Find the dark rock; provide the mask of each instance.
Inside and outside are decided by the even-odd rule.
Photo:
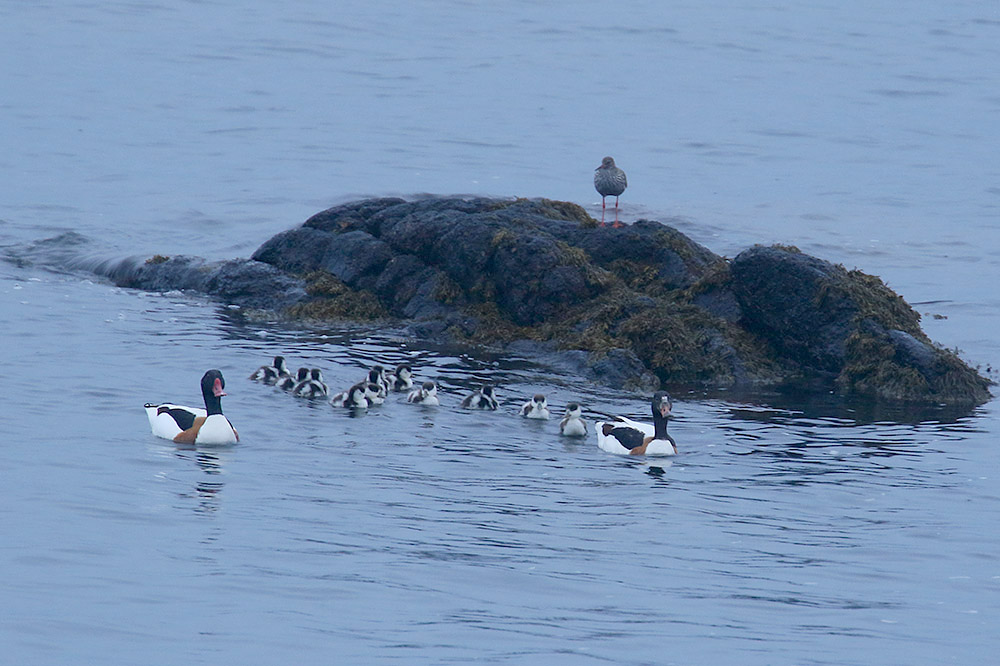
[[[845,362],[845,341],[852,328],[851,320],[859,313],[858,305],[847,296],[845,291],[833,291],[830,286],[845,281],[846,272],[843,268],[814,257],[780,248],[757,246],[741,252],[731,263],[733,290],[743,314],[743,321],[748,329],[766,339],[786,356],[807,367],[836,374]]]
[[[742,309],[744,326],[798,365],[805,377],[831,375],[842,389],[891,399],[979,403],[989,399],[989,382],[950,351],[933,346],[919,327],[919,315],[878,278],[812,257],[793,249],[777,247],[755,247],[741,253],[731,262],[732,287]]]
[[[205,287],[206,292],[226,302],[249,308],[269,310],[281,310],[307,299],[303,282],[267,264],[251,260],[234,260],[223,262],[210,272]]]
[[[348,203],[317,213],[300,227],[275,235],[246,260],[212,263],[190,257],[154,257],[145,262],[87,260],[88,267],[124,286],[160,291],[181,290],[210,294],[229,303],[278,311],[293,319],[405,319],[407,333],[426,337],[495,344],[519,340],[545,358],[610,386],[648,390],[660,382],[732,388],[817,384],[851,393],[906,400],[980,404],[989,398],[989,382],[948,351],[935,346],[919,327],[919,315],[877,278],[783,247],[752,247],[728,262],[669,226],[644,219],[622,229],[600,227],[579,205],[545,200],[462,198],[427,198],[413,201],[385,198]],[[65,236],[5,256],[24,263],[45,256],[80,256],[80,239]]]
[[[356,286],[361,278],[379,273],[393,257],[393,252],[386,243],[361,230],[355,230],[336,235],[336,242],[329,243],[320,268],[335,275],[349,285]]]
[[[366,225],[373,216],[387,208],[401,204],[406,204],[405,200],[397,198],[375,198],[341,205],[323,211],[309,218],[302,226],[326,232],[338,232],[356,229],[367,230]]]
[[[279,269],[292,274],[303,274],[318,270],[324,265],[325,258],[330,247],[337,237],[327,232],[304,226],[279,233],[267,241],[253,253],[251,258],[257,261],[272,265]]]
[[[631,350],[619,348],[613,348],[602,354],[592,354],[588,359],[588,365],[592,376],[597,382],[613,387],[645,392],[659,388],[661,382],[648,369],[639,357]]]
[[[713,289],[696,294],[692,298],[693,304],[704,309],[713,315],[731,323],[738,323],[743,317],[743,311],[735,294],[729,289]]]
[[[158,257],[142,262],[132,259],[99,265],[95,272],[108,278],[119,286],[159,292],[176,291],[196,292],[216,297],[228,303],[250,308],[279,311],[307,299],[303,282],[267,264],[251,260],[234,260],[210,263],[196,257],[176,256],[172,257]]]
[[[916,367],[925,375],[931,374],[933,366],[937,358],[937,352],[933,347],[917,339],[908,333],[900,330],[889,330],[887,333],[897,351],[899,359],[902,363]]]

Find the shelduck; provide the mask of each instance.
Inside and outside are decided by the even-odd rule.
[[[201,387],[205,409],[189,407],[168,403],[157,404],[145,403],[145,409],[153,435],[179,443],[213,445],[232,444],[239,440],[238,433],[223,413],[221,405],[221,397],[227,395],[224,390],[225,381],[220,370],[213,369],[206,372],[201,379]]]
[[[520,412],[523,417],[533,419],[547,420],[551,417],[547,405],[546,397],[542,394],[535,394],[532,399],[523,405]]]
[[[296,375],[284,377],[277,381],[275,385],[279,388],[286,391],[291,391],[299,384],[309,379],[309,369],[301,366],[297,371]]]
[[[317,368],[313,368],[309,372],[308,378],[298,383],[292,390],[294,396],[307,398],[322,398],[328,396],[328,386],[323,382],[321,370]]]
[[[269,366],[262,366],[252,374],[249,378],[255,381],[260,381],[271,386],[286,377],[290,377],[291,374],[287,367],[286,362],[283,356],[278,355],[274,357],[273,364]]]
[[[574,437],[583,437],[587,435],[587,428],[586,423],[582,418],[582,409],[579,403],[572,402],[567,404],[565,413],[560,422],[560,433],[565,436]]]
[[[412,391],[408,394],[407,403],[435,406],[441,404],[437,395],[437,389],[434,381],[425,381],[420,388]]]
[[[485,383],[481,388],[464,398],[460,404],[462,408],[498,410],[498,402],[495,396],[494,386]]]
[[[366,409],[371,406],[378,404],[382,404],[383,400],[379,395],[380,387],[370,382],[359,382],[348,389],[335,395],[331,398],[330,403],[333,407],[343,407],[351,409]]]
[[[651,404],[653,420],[653,425],[633,421],[624,417],[617,417],[612,421],[596,423],[598,445],[602,450],[612,453],[627,455],[654,455],[667,456],[677,454],[676,442],[667,432],[667,421],[672,409],[672,403],[669,395],[665,392],[658,392],[653,395]]]
[[[410,365],[406,364],[400,364],[395,369],[391,381],[392,389],[397,392],[409,391],[413,388],[412,373],[412,369]]]

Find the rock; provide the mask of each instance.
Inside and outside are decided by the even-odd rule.
[[[741,252],[731,263],[732,285],[746,328],[765,339],[787,357],[807,367],[836,374],[845,362],[845,341],[852,328],[851,321],[858,313],[858,304],[846,296],[846,290],[833,288],[846,282],[846,271],[826,261],[797,252],[775,247],[757,246]]]
[[[576,204],[544,200],[468,198],[381,199],[347,203],[315,214],[301,226],[278,234],[261,245],[249,260],[208,263],[193,257],[154,257],[146,261],[89,261],[90,268],[124,286],[160,291],[179,289],[204,293],[241,306],[273,310],[292,320],[344,318],[390,322],[409,334],[448,341],[516,345],[512,349],[530,349],[545,361],[614,387],[647,391],[661,383],[749,389],[794,384],[897,400],[978,404],[990,399],[989,382],[952,353],[933,344],[919,327],[920,316],[877,278],[783,247],[752,247],[729,262],[668,225],[644,219],[622,229],[601,227]],[[32,261],[41,256],[80,256],[80,239],[66,236],[6,255],[17,261]]]
[[[731,263],[732,287],[740,305],[745,326],[800,366],[807,378],[830,374],[844,391],[868,394],[887,399],[979,404],[990,398],[989,381],[960,360],[953,352],[934,346],[919,327],[920,315],[878,278],[812,257],[786,247],[754,247],[739,254]]]
[[[210,263],[196,257],[176,256],[154,258],[141,263],[131,259],[107,265],[97,272],[107,277],[119,286],[161,292],[177,290],[207,294],[228,303],[255,309],[281,311],[305,300],[307,295],[302,281],[271,266],[254,261],[238,260]]]

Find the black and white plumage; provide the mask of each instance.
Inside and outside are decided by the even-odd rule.
[[[614,159],[610,155],[603,158],[601,166],[595,170],[594,181],[595,188],[602,197],[602,215],[601,226],[605,225],[604,217],[606,208],[606,196],[615,196],[615,220],[613,227],[617,228],[623,226],[618,219],[618,198],[625,190],[627,186],[627,179],[624,171],[616,166]]]
[[[582,418],[582,409],[579,403],[567,403],[565,414],[560,422],[560,433],[565,436],[576,437],[583,437],[587,435],[587,428],[586,423]]]
[[[283,356],[278,355],[274,357],[272,366],[262,366],[249,377],[251,380],[258,381],[271,385],[286,377],[290,377],[291,374],[287,367],[286,362]]]
[[[640,423],[624,417],[618,417],[610,421],[596,423],[598,444],[601,449],[610,453],[626,455],[650,455],[669,456],[677,453],[676,443],[667,431],[667,422],[672,409],[672,402],[667,392],[656,392],[651,402],[653,424]]]
[[[520,412],[523,417],[533,419],[546,420],[550,418],[550,413],[547,406],[546,397],[542,394],[535,394],[532,399],[523,405]]]
[[[424,381],[420,388],[412,391],[408,394],[407,399],[408,403],[432,406],[436,406],[440,404],[439,398],[437,396],[437,391],[436,384],[432,381]]]
[[[308,378],[296,384],[291,393],[296,396],[313,399],[326,397],[328,394],[328,386],[323,382],[321,370],[317,368],[312,368],[309,372]]]
[[[461,408],[498,410],[498,402],[495,396],[495,391],[493,386],[485,383],[481,388],[464,398],[460,404]]]
[[[201,387],[205,409],[195,408],[168,403],[156,404],[147,403],[144,405],[152,432],[156,436],[180,443],[214,445],[237,443],[239,439],[238,434],[222,411],[221,397],[226,395],[224,389],[225,381],[220,370],[213,369],[206,372],[201,379]]]
[[[410,365],[406,364],[400,364],[395,369],[392,377],[390,381],[393,391],[400,392],[410,391],[413,387],[412,374],[412,369]]]
[[[384,398],[389,393],[390,383],[385,368],[381,365],[373,365],[364,381],[378,385],[380,395]]]
[[[279,388],[286,391],[291,391],[300,383],[307,380],[309,377],[309,369],[304,367],[300,367],[294,376],[290,376],[284,377],[278,380],[275,385]]]
[[[331,398],[330,404],[335,407],[343,407],[351,409],[366,409],[372,406],[383,403],[383,399],[379,394],[381,388],[370,382],[364,381],[356,384],[345,391],[337,394]]]

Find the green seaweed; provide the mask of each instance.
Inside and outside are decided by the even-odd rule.
[[[313,298],[308,301],[291,306],[286,313],[290,318],[324,321],[369,321],[385,319],[390,315],[375,294],[367,290],[353,290],[336,276],[324,271],[315,271],[304,276],[306,292]]]

